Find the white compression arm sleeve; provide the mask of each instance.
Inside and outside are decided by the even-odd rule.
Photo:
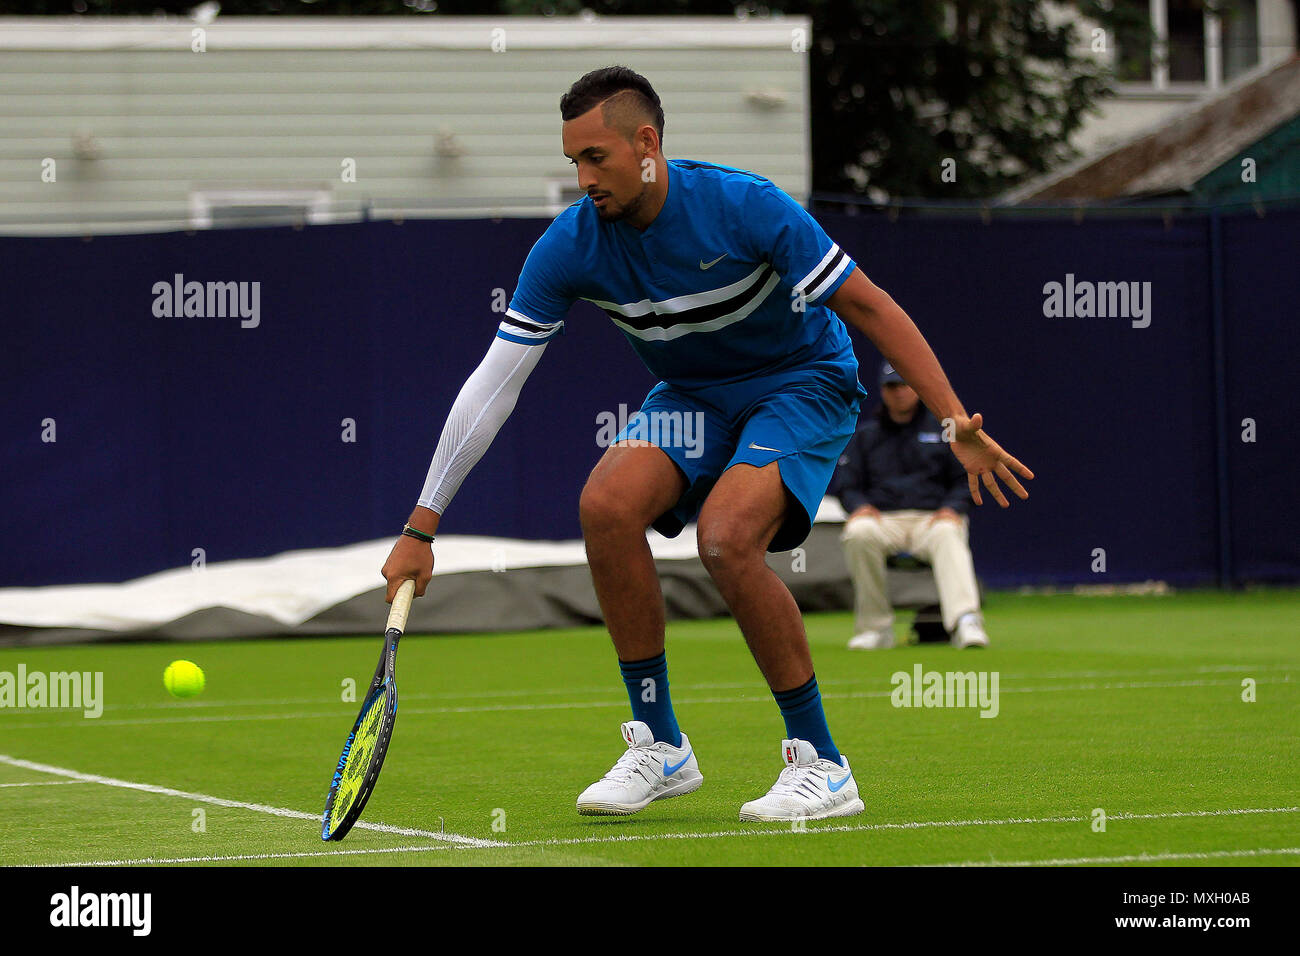
[[[465,382],[447,417],[418,504],[441,515],[470,470],[481,458],[515,406],[523,384],[539,360],[547,344],[524,345],[496,336],[482,362]]]

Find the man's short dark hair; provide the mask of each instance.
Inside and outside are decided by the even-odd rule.
[[[562,119],[566,121],[577,118],[619,93],[624,93],[631,98],[637,113],[643,114],[657,132],[662,146],[664,115],[659,97],[647,79],[630,69],[622,66],[611,66],[589,72],[575,82],[561,99],[560,106]]]

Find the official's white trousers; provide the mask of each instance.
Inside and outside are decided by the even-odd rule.
[[[968,519],[963,516],[960,521],[944,520],[929,522],[935,512],[923,510],[903,510],[883,513],[878,517],[862,516],[848,520],[841,537],[855,592],[855,633],[884,630],[892,626],[894,616],[887,592],[885,558],[904,551],[932,565],[939,597],[943,625],[951,633],[961,615],[979,610],[979,597],[968,540]]]

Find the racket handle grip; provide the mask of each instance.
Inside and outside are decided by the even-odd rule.
[[[408,579],[401,584],[392,602],[386,626],[386,630],[396,629],[404,632],[408,615],[414,595],[415,581]]]

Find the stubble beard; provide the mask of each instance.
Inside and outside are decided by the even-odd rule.
[[[604,208],[597,208],[598,217],[604,222],[614,222],[626,219],[631,216],[635,216],[644,206],[648,190],[648,184],[643,183],[642,189],[638,195],[615,211]]]

